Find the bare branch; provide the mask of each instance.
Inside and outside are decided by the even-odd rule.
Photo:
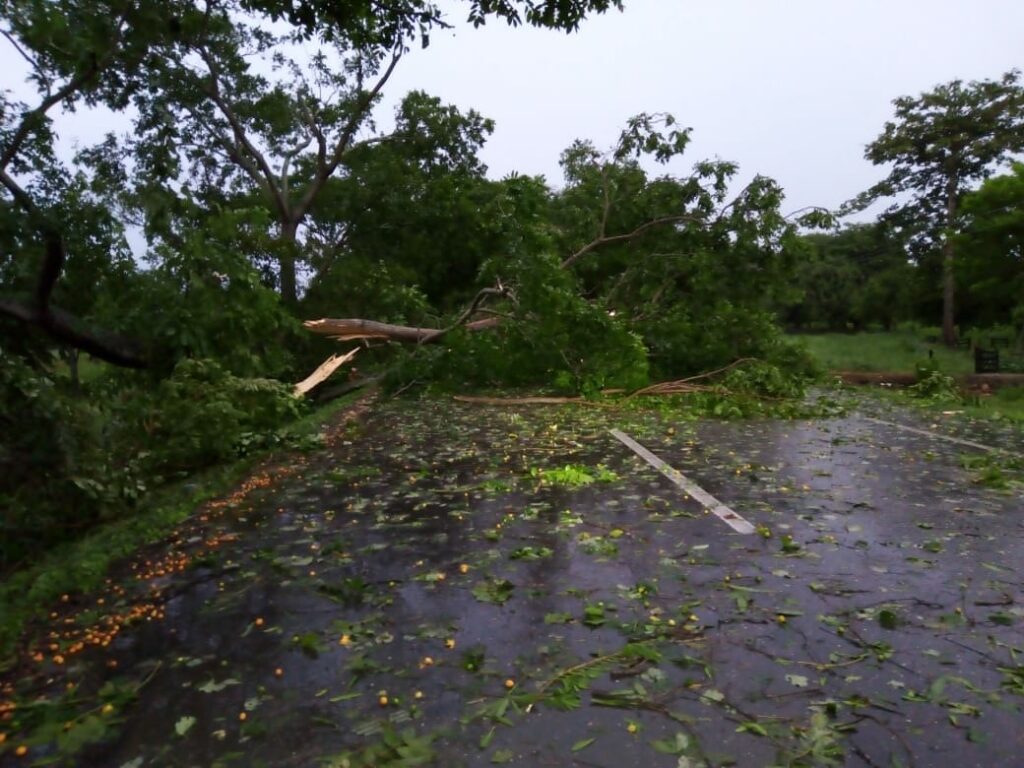
[[[41,313],[20,303],[8,300],[0,300],[0,313],[38,327],[54,339],[112,364],[139,369],[146,367],[147,363],[136,353],[128,348],[128,344],[122,340],[82,329],[80,320],[58,308],[47,306],[45,312]]]
[[[627,399],[638,396],[654,395],[677,394],[690,391],[707,389],[701,385],[695,385],[693,382],[712,377],[749,362],[756,362],[758,358],[743,357],[717,369],[682,379],[658,383],[635,391],[627,396]]]
[[[450,329],[444,329],[403,326],[362,319],[340,319],[327,318],[307,321],[303,325],[311,332],[341,340],[370,339],[384,339],[394,341],[417,343],[432,343],[443,337]],[[500,318],[487,318],[466,323],[462,326],[471,331],[478,331],[498,325]]]
[[[28,54],[9,30],[0,30],[0,33],[8,40],[18,53],[32,68],[38,77],[40,82],[45,86],[47,96],[51,95],[51,80],[44,72],[38,62]]]
[[[39,272],[34,299],[31,306],[11,300],[0,300],[0,313],[38,327],[56,340],[109,362],[126,367],[143,368],[146,364],[139,355],[129,350],[125,341],[84,330],[79,319],[49,304],[52,294],[66,261],[66,250],[63,237],[50,220],[35,204],[29,195],[4,169],[0,167],[0,184],[8,190],[34,223],[44,242],[44,256]]]
[[[307,125],[310,129],[317,143],[317,168],[321,168],[325,166],[327,162],[327,143],[326,138],[311,111],[307,111],[304,117]]]
[[[51,94],[46,98],[35,108],[25,113],[18,128],[0,157],[0,169],[6,169],[18,152],[32,130],[33,124],[54,106],[77,92],[86,84],[97,75],[101,67],[100,62],[94,61],[88,67],[66,83],[56,92]],[[109,57],[104,58],[104,64]]]
[[[403,54],[397,49],[393,54],[388,67],[370,91],[362,97],[334,146],[328,159],[325,151],[318,153],[318,164],[317,171],[308,189],[295,208],[295,216],[297,220],[304,216],[324,185],[337,168],[350,145],[360,125],[379,94],[392,75]],[[361,86],[362,76],[360,71],[359,81]],[[325,144],[320,145],[326,150]],[[322,138],[318,137],[318,143]]]
[[[313,141],[312,137],[307,137],[305,141],[300,143],[291,149],[285,152],[281,167],[280,178],[280,187],[282,195],[286,200],[288,197],[288,185],[289,187],[288,174],[289,166],[292,160],[307,147]]]
[[[490,296],[498,295],[503,296],[508,295],[506,290],[500,284],[496,287],[490,287],[482,289],[476,295],[468,308],[462,312],[454,322],[445,328],[438,331],[437,334],[422,338],[416,343],[420,344],[437,341],[443,336],[458,327],[466,323],[473,314],[478,311],[481,304]]]
[[[232,132],[236,146],[236,152],[240,157],[242,152],[247,153],[255,165],[255,169],[249,163],[240,163],[257,185],[262,186],[268,191],[280,213],[286,219],[290,218],[288,202],[282,195],[276,183],[276,177],[263,154],[258,150],[249,138],[240,120],[234,110],[224,97],[220,88],[220,70],[213,58],[205,47],[199,47],[198,52],[210,72],[206,92],[228,122]]]
[[[810,205],[795,210],[789,213],[784,215],[783,219],[790,220],[808,212],[816,212],[828,215],[832,215],[832,211],[822,206],[814,205]]]
[[[612,236],[602,236],[592,241],[568,257],[561,263],[561,267],[566,270],[581,258],[591,252],[603,246],[631,241],[650,230],[667,224],[678,223],[684,221],[701,221],[701,217],[691,214],[683,214],[663,217],[646,222],[628,233]]]

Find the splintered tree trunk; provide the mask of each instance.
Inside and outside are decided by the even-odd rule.
[[[955,245],[953,239],[953,230],[957,209],[957,186],[955,174],[951,174],[947,183],[946,232],[942,248],[943,260],[943,313],[942,324],[943,342],[950,347],[955,347],[957,340],[955,322]]]
[[[296,397],[302,397],[331,377],[336,370],[349,361],[358,353],[359,348],[357,347],[344,354],[333,355],[323,363],[304,380],[294,385],[293,392]]]

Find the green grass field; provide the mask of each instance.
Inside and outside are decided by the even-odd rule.
[[[973,372],[973,354],[967,350],[950,350],[940,344],[928,344],[915,334],[906,332],[864,333],[850,334],[836,333],[791,335],[790,340],[803,345],[828,370],[883,372],[914,372],[916,363],[927,359],[932,349],[939,368],[943,373],[953,375]]]
[[[908,332],[845,334],[839,333],[792,335],[789,340],[802,345],[828,370],[904,373],[914,373],[916,362],[928,359],[928,350],[934,350],[934,357],[943,373],[951,375],[972,373],[974,368],[972,351],[966,350],[950,350],[939,344],[928,344],[918,336]],[[985,396],[968,396],[962,405],[941,404],[929,406],[941,411],[953,407],[977,418],[1004,420],[1024,424],[1024,387],[1005,387]],[[922,403],[909,398],[903,391],[894,391],[889,394],[903,402]]]

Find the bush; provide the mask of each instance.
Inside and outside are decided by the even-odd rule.
[[[266,445],[279,428],[299,415],[303,402],[293,397],[290,386],[274,380],[236,377],[212,360],[183,360],[176,366],[172,375],[161,383],[154,393],[141,392],[126,405],[127,413],[120,423],[145,440],[139,451],[144,451],[147,466],[154,472],[194,470],[236,457],[241,452]]]
[[[42,536],[60,535],[54,529],[83,516],[93,517],[88,491],[74,482],[82,468],[82,449],[89,444],[89,414],[61,394],[54,379],[21,359],[0,348],[0,508],[3,512],[0,540],[0,563],[6,566],[21,559],[28,553],[28,543]]]
[[[122,374],[96,382],[83,394],[36,364],[0,350],[0,530],[0,571],[5,571],[36,550],[81,535],[99,522],[125,515],[150,488],[163,482],[168,476],[205,467],[279,442],[278,429],[298,415],[303,403],[292,396],[290,386],[272,380],[236,377],[209,360],[184,360],[177,365],[172,375],[152,388],[145,376]]]
[[[958,403],[962,401],[962,395],[953,378],[936,370],[925,371],[924,376],[915,384],[908,388],[911,395],[935,403]]]
[[[697,315],[690,313],[685,305],[677,305],[671,312],[637,325],[651,354],[651,364],[657,379],[675,379],[722,367],[740,358],[751,357],[774,363],[796,377],[816,376],[816,365],[806,351],[787,343],[770,314],[724,301],[718,303],[713,311]]]

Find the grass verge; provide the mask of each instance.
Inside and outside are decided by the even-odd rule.
[[[912,333],[902,332],[884,333],[862,333],[850,334],[836,333],[797,335],[789,336],[790,340],[803,345],[813,357],[829,370],[865,371],[870,372],[900,372],[913,373],[917,363],[928,359],[931,350],[940,371],[952,375],[973,373],[973,358],[970,352],[965,350],[952,350],[940,344],[928,344]]]
[[[1024,429],[1024,387],[1004,387],[984,395],[971,392],[959,395],[954,399],[918,397],[906,389],[858,388],[886,401],[897,404],[935,412],[947,412],[952,411],[970,418],[1006,422]]]
[[[974,418],[979,418],[1010,421],[1020,425],[1024,425],[1024,387],[1006,387],[995,391],[991,394],[986,396],[968,395],[963,406],[963,410],[965,414]]]

